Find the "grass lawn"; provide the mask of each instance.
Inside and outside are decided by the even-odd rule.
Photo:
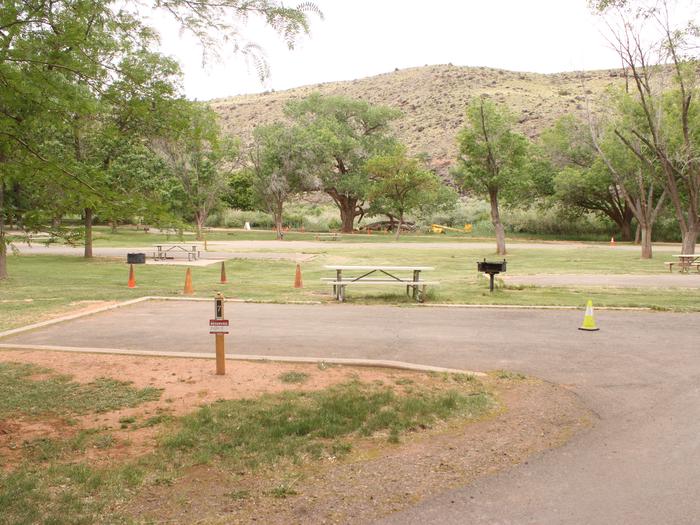
[[[511,286],[501,286],[492,294],[488,292],[488,280],[476,272],[476,261],[485,257],[493,258],[488,249],[452,249],[433,246],[401,250],[394,247],[378,247],[369,251],[364,247],[331,247],[304,251],[317,257],[303,264],[304,289],[293,289],[295,265],[292,261],[257,260],[232,260],[227,262],[228,285],[219,284],[220,265],[193,268],[193,281],[196,296],[209,297],[221,290],[227,297],[266,301],[332,301],[329,288],[319,280],[331,274],[322,267],[328,264],[404,264],[434,266],[435,272],[425,272],[425,278],[440,281],[440,286],[429,290],[428,301],[434,303],[583,306],[589,297],[598,306],[646,307],[675,310],[700,310],[697,290]],[[80,257],[35,255],[31,256],[9,256],[9,279],[0,283],[0,331],[44,319],[58,313],[89,305],[91,301],[117,301],[149,295],[181,296],[186,268],[144,265],[136,267],[137,289],[127,289],[128,267],[122,260],[98,258],[88,262]],[[508,256],[508,274],[565,273],[609,274],[614,273],[659,274],[664,272],[662,255],[650,260],[641,260],[636,252],[591,246],[556,250],[512,247]],[[365,303],[412,304],[396,287],[386,289],[376,288],[349,289],[347,298],[349,302]]]
[[[166,415],[145,420],[136,416],[120,418],[120,427],[94,425],[92,415],[136,406],[161,397],[157,388],[137,389],[124,382],[109,379],[83,384],[34,365],[0,361],[0,431],[0,438],[15,440],[0,448],[0,523],[27,524],[33,523],[76,524],[131,522],[132,503],[148,488],[166,488],[198,466],[212,465],[225,477],[235,478],[243,472],[265,481],[282,472],[290,479],[297,479],[326,460],[339,461],[358,445],[382,448],[401,441],[407,434],[434,427],[448,421],[469,422],[496,411],[499,405],[485,384],[470,375],[434,374],[421,376],[420,382],[409,380],[363,382],[354,378],[316,391],[285,391],[256,398],[220,400],[180,417]],[[157,433],[153,449],[134,458],[129,437],[145,427]],[[291,484],[268,487],[265,496],[278,498],[296,494]],[[26,438],[27,433],[7,426],[42,425],[45,431],[40,437]],[[248,497],[248,490],[235,492],[237,498]],[[230,484],[234,490],[241,481]]]
[[[197,242],[194,233],[190,231],[182,234],[149,233],[127,226],[120,227],[116,232],[112,232],[111,227],[101,226],[93,226],[93,238],[95,246],[109,246],[122,247],[151,246],[158,243],[179,242]],[[477,241],[493,242],[493,237],[480,237],[474,234],[463,234],[455,232],[447,231],[443,234],[436,234],[419,232],[413,233],[402,233],[398,242],[405,243],[467,243]],[[239,229],[209,231],[206,235],[207,241],[235,241],[276,240],[276,235],[274,231],[257,229],[247,231]],[[395,243],[395,234],[385,232],[374,232],[368,235],[367,233],[339,234],[345,243]],[[559,240],[555,235],[535,235],[515,233],[509,233],[508,242],[515,244],[525,242],[554,241]],[[292,241],[315,241],[319,232],[308,232],[290,231],[285,233],[285,240]],[[332,245],[335,241],[325,241]]]

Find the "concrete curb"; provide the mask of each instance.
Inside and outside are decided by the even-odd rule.
[[[585,305],[580,306],[534,305],[504,305],[482,304],[456,304],[442,303],[426,304],[422,304],[408,305],[415,307],[424,307],[428,308],[432,307],[449,308],[468,308],[491,309],[510,309],[555,310],[585,310]],[[653,311],[653,309],[648,307],[621,307],[595,306],[595,311],[603,310],[638,311]]]
[[[250,355],[242,354],[231,354],[226,356],[227,360],[251,361],[260,362],[264,361],[277,362],[317,364],[321,363],[351,366],[390,368],[404,370],[427,372],[464,374],[485,377],[485,373],[481,372],[424,365],[388,360],[355,359],[347,358],[326,358]],[[14,344],[0,344],[0,350],[8,350],[53,351],[60,352],[106,354],[133,356],[179,358],[215,359],[215,354],[190,352],[163,352],[108,348],[56,346],[46,345]]]

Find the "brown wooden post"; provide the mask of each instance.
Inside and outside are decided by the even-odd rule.
[[[215,334],[216,358],[216,375],[225,375],[225,351],[224,334]]]
[[[222,333],[215,333],[215,340],[216,364],[216,375],[225,375],[225,343],[224,339],[225,335]],[[215,297],[215,319],[220,320],[224,320],[224,302],[225,300],[223,294],[219,292]]]

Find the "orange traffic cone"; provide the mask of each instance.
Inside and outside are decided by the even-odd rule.
[[[128,288],[136,288],[135,274],[133,264],[131,264],[130,267],[128,283]]]
[[[186,272],[184,289],[183,292],[184,294],[189,295],[193,294],[194,292],[192,285],[192,280],[191,269],[187,268]]]
[[[221,284],[225,284],[227,283],[227,279],[225,266],[225,262],[223,261],[222,260],[221,267],[221,273],[220,282]]]
[[[301,271],[300,264],[296,264],[296,270],[294,284],[294,288],[303,288],[303,284]]]
[[[616,244],[614,237],[611,237],[611,239],[610,243],[611,247],[614,247]]]

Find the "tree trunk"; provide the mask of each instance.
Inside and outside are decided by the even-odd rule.
[[[624,217],[623,221],[619,224],[620,228],[621,236],[621,241],[627,242],[632,241],[632,229],[631,225],[632,221],[632,217],[630,213],[630,217]]]
[[[118,233],[117,232],[117,222],[114,218],[111,222],[111,232],[114,234]]]
[[[641,259],[652,259],[652,230],[653,226],[650,222],[646,224],[639,224],[639,229],[641,229]]]
[[[7,250],[5,229],[4,200],[4,182],[0,180],[0,280],[8,279],[7,264]]]
[[[341,216],[341,224],[342,222],[341,231],[344,233],[352,233],[354,229],[354,220],[355,216],[356,200],[348,199],[339,205]]]
[[[93,208],[84,208],[85,219],[84,224],[85,230],[84,258],[93,258],[93,237],[92,233],[93,213]]]
[[[491,213],[492,223],[494,227],[496,236],[497,252],[498,255],[506,255],[505,235],[504,228],[501,221],[499,212],[498,195],[497,190],[489,190],[489,194],[491,207]]]
[[[358,198],[348,196],[344,194],[340,194],[333,188],[326,190],[326,193],[332,197],[337,207],[339,208],[341,217],[341,231],[344,233],[352,233],[354,228],[354,220],[357,215],[357,206]]]
[[[278,240],[282,240],[284,236],[282,231],[283,225],[283,214],[282,207],[277,208],[273,214],[275,223],[276,237]]]
[[[399,240],[403,223],[404,219],[403,214],[402,212],[399,216],[398,220],[398,224],[396,232],[396,237],[394,239]]]
[[[195,215],[196,240],[201,241],[203,238],[203,229],[206,218],[200,212],[196,212]]]
[[[639,223],[637,223],[635,231],[635,235],[634,244],[638,246],[641,242],[641,227]]]
[[[688,227],[686,231],[683,232],[682,249],[682,254],[694,254],[698,235],[700,232],[700,225],[694,224]]]

